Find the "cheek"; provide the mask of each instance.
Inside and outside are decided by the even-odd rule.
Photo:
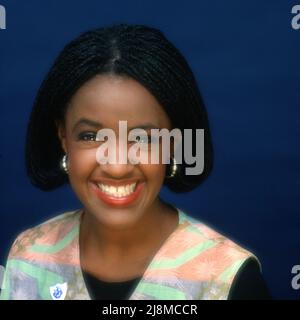
[[[164,182],[165,172],[165,168],[166,166],[162,164],[149,164],[145,165],[140,165],[144,175],[145,175],[150,187],[154,189],[158,192],[162,186],[163,180]]]
[[[90,175],[94,169],[97,165],[96,158],[96,150],[92,149],[71,149],[68,154],[69,158],[69,177],[71,181],[74,181],[83,180],[90,176]]]

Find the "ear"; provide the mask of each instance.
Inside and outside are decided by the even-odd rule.
[[[56,125],[58,137],[61,143],[61,146],[65,153],[67,154],[67,150],[66,135],[66,130],[65,125],[61,122],[60,121],[56,121],[55,123]]]

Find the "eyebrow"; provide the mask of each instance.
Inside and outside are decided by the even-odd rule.
[[[81,125],[86,125],[96,128],[101,128],[104,126],[100,123],[86,118],[82,118],[76,122],[72,130],[74,132],[78,126],[79,127]]]
[[[151,123],[146,123],[144,124],[143,124],[136,126],[128,128],[129,131],[133,129],[142,129],[146,130],[153,129],[161,129],[157,127],[159,126],[157,126]]]
[[[91,120],[86,118],[80,118],[75,124],[72,130],[73,132],[81,125],[87,125],[98,129],[103,128],[103,125],[100,123],[96,121]],[[142,129],[146,130],[153,129],[161,129],[157,126],[151,123],[146,123],[144,124],[143,124],[128,128],[129,131],[133,129]]]

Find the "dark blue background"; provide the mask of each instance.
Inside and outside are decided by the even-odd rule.
[[[275,298],[300,298],[300,292],[291,288],[291,267],[300,263],[300,216],[299,205],[300,175],[299,165],[300,157],[299,141],[300,131],[299,121],[300,113],[300,30],[296,31],[291,28],[291,8],[300,1],[275,0],[229,1],[153,1],[76,1],[0,0],[7,10],[7,30],[0,30],[0,62],[1,164],[1,189],[0,264],[4,264],[8,249],[16,235],[22,230],[66,210],[77,208],[79,204],[69,188],[65,187],[53,192],[44,193],[31,186],[25,174],[24,159],[24,142],[27,122],[35,95],[44,76],[56,56],[65,44],[80,33],[91,28],[119,22],[147,24],[161,29],[186,57],[196,76],[207,107],[211,124],[215,151],[215,166],[211,177],[195,191],[184,195],[178,195],[163,191],[165,198],[238,242],[258,255],[262,263],[265,278]]]

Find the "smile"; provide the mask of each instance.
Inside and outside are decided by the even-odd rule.
[[[100,189],[101,190],[108,195],[112,196],[117,198],[126,197],[133,193],[135,189],[136,185],[136,183],[132,183],[134,184],[130,184],[123,186],[118,186],[118,187],[101,184],[97,184],[97,185]]]
[[[97,197],[103,202],[109,205],[116,206],[123,206],[128,205],[136,201],[140,194],[145,184],[144,182],[137,181],[120,184],[116,185],[116,183],[110,183],[102,181],[98,181],[91,184]]]

